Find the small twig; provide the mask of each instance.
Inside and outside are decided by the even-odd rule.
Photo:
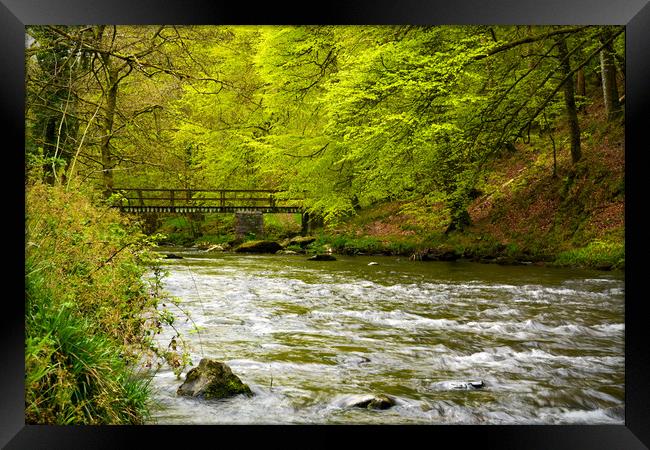
[[[96,271],[100,269],[106,265],[118,254],[125,249],[131,245],[132,245],[132,243],[128,243],[115,252],[104,262],[94,269],[89,273],[89,276]]]
[[[192,272],[188,265],[183,264],[188,271],[193,282],[195,290],[196,290],[203,313],[205,316],[205,312],[202,299],[197,285]],[[191,318],[189,314],[177,306],[180,309],[185,313],[187,317],[191,320],[194,325],[198,335],[201,348],[201,352],[204,357],[205,355],[203,348],[200,330],[198,326]]]

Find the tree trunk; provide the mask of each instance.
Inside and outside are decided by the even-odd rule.
[[[577,95],[582,97],[586,96],[586,90],[585,77],[584,68],[580,68],[577,73],[576,92]]]
[[[110,141],[112,136],[118,89],[117,78],[118,76],[117,71],[111,68],[107,55],[106,62],[108,75],[109,87],[107,93],[106,108],[103,126],[103,135],[101,141],[101,155],[103,176],[104,192],[105,197],[109,197],[113,189],[113,172],[114,164],[110,147]]]
[[[609,43],[600,53],[601,75],[604,99],[605,109],[607,116],[607,120],[612,120],[617,117],[620,110],[619,98],[616,80],[616,68],[614,58],[613,44]],[[601,34],[600,38],[602,43],[611,38],[611,30],[605,29]]]
[[[73,117],[77,102],[77,96],[73,93],[75,89],[75,82],[79,73],[74,54],[79,50],[70,44],[60,41],[60,37],[55,33],[44,28],[39,28],[39,49],[33,57],[44,75],[43,85],[33,99],[27,99],[27,106],[36,109],[34,132],[37,130],[38,136],[29,136],[31,141],[34,137],[43,149],[43,157],[50,159],[43,166],[43,176],[46,183],[51,184],[61,180],[57,176],[64,173],[73,153],[77,133],[78,121]],[[73,26],[68,28],[73,35],[78,30]],[[56,162],[52,161],[53,156],[57,158]],[[31,135],[34,131],[27,132]]]
[[[581,158],[581,154],[580,131],[574,93],[574,82],[573,77],[569,76],[571,72],[569,57],[565,39],[560,39],[558,42],[559,57],[563,75],[568,78],[563,86],[565,103],[571,138],[571,151],[572,161],[575,165]]]
[[[109,53],[100,51],[96,54],[101,62],[106,82],[106,87],[102,89],[104,93],[106,102],[101,128],[102,134],[100,146],[102,174],[103,194],[107,198],[111,195],[114,187],[113,178],[113,173],[114,163],[110,146],[112,137],[118,92],[119,74],[119,69],[115,67]],[[104,37],[105,25],[98,25],[94,30],[94,36],[96,48],[110,48],[112,44],[104,45]]]
[[[577,73],[576,90],[576,95],[581,97],[585,97],[586,96],[586,92],[585,77],[584,68],[580,68]],[[583,110],[584,108],[582,105],[578,107],[578,110]]]

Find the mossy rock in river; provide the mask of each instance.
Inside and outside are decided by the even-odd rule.
[[[258,241],[251,241],[245,242],[238,246],[234,251],[242,253],[276,253],[277,251],[282,249],[282,247],[278,242],[272,241],[256,240]]]
[[[336,261],[335,257],[329,254],[317,254],[308,258],[307,260],[312,261]]]
[[[185,382],[176,390],[178,395],[198,397],[209,399],[217,399],[230,397],[241,394],[252,396],[252,390],[238,378],[225,363],[205,358],[200,361],[198,366],[192,369],[187,373]]]
[[[164,259],[183,259],[183,257],[172,253],[165,255]]]
[[[310,236],[297,236],[292,238],[287,241],[287,246],[301,246],[299,247],[304,248],[306,247],[310,244],[316,241],[316,237]]]

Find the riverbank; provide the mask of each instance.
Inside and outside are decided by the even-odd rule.
[[[143,277],[146,271],[156,267],[158,256],[151,251],[156,239],[141,234],[140,226],[104,204],[100,194],[73,181],[69,190],[60,185],[30,184],[26,190],[25,337],[25,422],[29,424],[71,425],[76,424],[144,424],[149,417],[151,394],[148,378],[142,376],[143,366],[162,360],[181,361],[180,353],[154,344],[153,339],[170,320],[167,308],[160,304],[165,300],[155,279],[150,286]]]
[[[351,256],[394,256],[419,261],[466,261],[489,264],[512,265],[529,265],[608,270],[624,270],[624,246],[602,242],[597,242],[584,248],[557,254],[536,254],[512,245],[507,245],[478,236],[453,236],[438,242],[399,239],[399,240],[381,239],[369,236],[328,235],[322,233],[314,236],[297,237],[312,242],[306,245],[292,243],[293,239],[273,240],[260,240],[252,239],[242,242],[238,240],[216,244],[200,239],[185,247],[208,252],[275,253],[282,255],[291,254],[303,254],[309,256],[320,254],[327,254]],[[271,249],[267,250],[246,249],[263,243],[260,247]]]

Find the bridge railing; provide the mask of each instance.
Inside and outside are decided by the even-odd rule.
[[[249,209],[281,210],[301,208],[303,199],[295,198],[285,198],[282,191],[262,189],[222,189],[218,190],[204,189],[121,188],[114,188],[113,192],[121,194],[122,198],[121,208],[129,209],[152,208],[159,210],[163,208],[170,208],[175,210],[185,208],[200,210],[211,210],[228,211],[234,209]]]

